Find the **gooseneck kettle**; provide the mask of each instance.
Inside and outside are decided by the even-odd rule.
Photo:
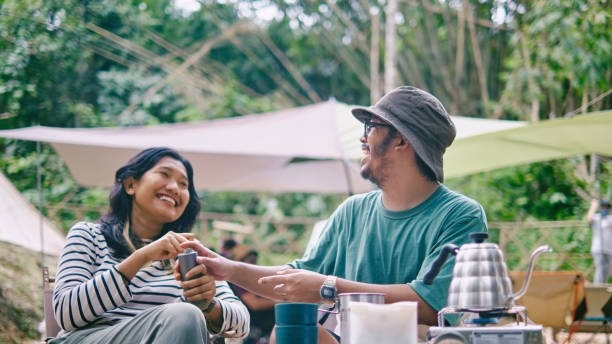
[[[535,259],[542,253],[552,251],[548,245],[539,246],[532,253],[528,265],[526,277],[520,290],[516,293],[512,294],[512,284],[501,249],[494,243],[484,242],[488,237],[488,233],[470,233],[471,242],[459,247],[453,244],[448,244],[443,247],[440,254],[433,263],[431,269],[424,275],[424,284],[432,284],[435,277],[451,253],[456,255],[456,261],[453,269],[451,282],[448,295],[448,307],[459,310],[468,311],[491,311],[508,309],[514,306],[514,302],[525,294],[533,271]]]

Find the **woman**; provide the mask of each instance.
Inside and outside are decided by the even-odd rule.
[[[249,317],[247,309],[233,293],[226,282],[216,282],[207,274],[204,265],[197,265],[187,274],[185,282],[178,282],[173,278],[178,268],[170,262],[184,250],[178,245],[195,237],[190,232],[200,209],[200,201],[193,184],[193,171],[190,163],[174,150],[167,148],[150,148],[139,153],[116,172],[114,187],[110,194],[110,210],[96,223],[79,222],[70,229],[58,265],[54,295],[54,312],[62,331],[51,343],[206,343],[210,334],[232,333],[235,337],[244,337],[249,331]]]

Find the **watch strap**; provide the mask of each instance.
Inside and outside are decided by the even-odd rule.
[[[203,309],[203,313],[206,314],[210,313],[215,307],[215,306],[217,303],[216,299],[214,297],[209,304],[206,308],[207,309]]]

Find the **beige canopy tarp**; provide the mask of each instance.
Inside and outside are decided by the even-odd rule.
[[[36,252],[44,251],[45,254],[59,256],[64,243],[64,235],[49,221],[45,218],[41,216],[40,212],[30,203],[26,200],[6,177],[0,173],[0,209],[0,240],[24,247]]]
[[[350,113],[352,106],[331,100],[326,102],[268,113],[190,123],[172,124],[142,127],[112,128],[55,128],[39,126],[12,130],[0,130],[0,137],[12,138],[50,143],[65,162],[78,183],[85,186],[98,186],[107,187],[112,184],[115,170],[140,150],[153,146],[170,146],[185,154],[191,161],[195,170],[195,183],[197,188],[212,191],[240,191],[354,193],[370,190],[374,187],[359,176],[359,162],[362,156],[359,139],[364,128]],[[525,122],[491,120],[454,116],[453,120],[457,128],[459,139],[488,132],[524,126]]]
[[[197,188],[213,191],[251,191],[345,193],[369,190],[373,187],[359,176],[359,160],[361,156],[359,138],[363,127],[350,114],[351,106],[332,101],[269,113],[194,123],[162,125],[145,127],[76,129],[37,127],[0,131],[0,137],[5,137],[50,143],[67,164],[78,183],[87,186],[110,186],[115,169],[143,148],[162,145],[176,148],[189,157],[195,168]],[[523,122],[503,121],[452,116],[458,132],[456,140],[444,156],[446,178],[452,178],[517,165],[593,153],[611,157],[612,110],[566,118],[543,121],[527,125]]]

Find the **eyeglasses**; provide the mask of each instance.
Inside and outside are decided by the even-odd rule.
[[[367,137],[371,131],[373,127],[391,127],[391,125],[385,123],[375,122],[371,121],[373,120],[367,120],[363,122],[364,124],[364,137]]]

